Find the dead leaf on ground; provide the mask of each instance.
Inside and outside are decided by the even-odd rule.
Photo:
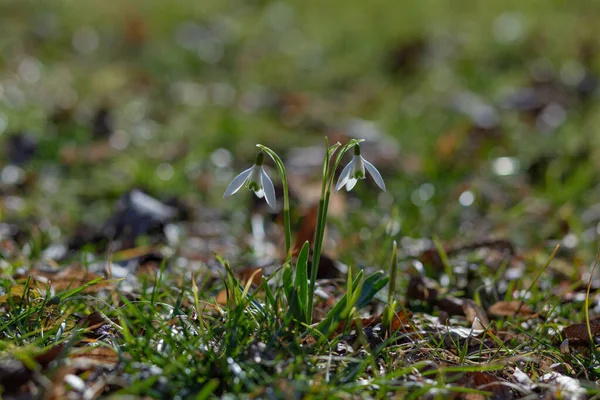
[[[491,315],[503,317],[508,317],[517,315],[527,317],[536,315],[531,309],[531,308],[519,300],[514,300],[512,301],[501,301],[496,303],[492,305],[488,308],[488,313]]]
[[[86,284],[95,279],[101,276],[85,270],[77,266],[72,266],[57,271],[33,269],[26,272],[26,274],[15,277],[18,279],[24,279],[30,276],[37,284],[40,289],[44,289],[47,283],[57,291],[62,291],[79,287]],[[86,288],[82,293],[96,293],[105,288],[110,284],[108,281],[101,281],[96,284]]]
[[[480,390],[490,392],[491,396],[485,396],[480,394],[466,393],[457,394],[454,398],[458,400],[493,399],[500,400],[513,399],[515,398],[508,386],[504,384],[502,380],[490,373],[484,372],[470,372],[465,374],[462,378],[457,381],[458,384],[467,388],[471,388]]]
[[[395,312],[390,326],[392,331],[398,330],[402,328],[412,330],[410,325],[410,321],[412,317],[412,312],[402,309]],[[382,315],[378,315],[365,318],[361,318],[361,324],[363,328],[370,328],[376,326],[382,322]],[[345,328],[345,322],[342,322],[334,332],[334,336],[339,334],[343,332]],[[356,325],[353,320],[349,329],[354,329]]]
[[[326,279],[334,279],[339,278],[342,273],[338,267],[337,263],[331,258],[323,254],[321,254],[319,261],[319,268],[317,272],[317,280]],[[310,277],[312,269],[312,251],[311,251],[308,264],[308,272]]]
[[[51,362],[57,359],[59,355],[63,352],[65,348],[65,344],[60,344],[50,348],[50,349],[42,353],[37,355],[34,359],[42,368],[46,368]]]
[[[65,165],[90,165],[97,164],[106,160],[112,156],[115,152],[115,150],[108,141],[101,141],[84,146],[66,145],[60,151],[60,160]]]
[[[146,245],[148,246],[141,246],[130,248],[125,249],[115,252],[110,259],[114,262],[129,260],[135,258],[140,258],[148,255],[155,254],[159,253],[159,246]]]
[[[105,346],[85,346],[83,347],[75,348],[69,356],[70,359],[74,360],[78,360],[78,362],[87,363],[87,365],[107,365],[112,366],[116,365],[119,360],[119,357],[117,353],[113,348]]]
[[[317,226],[317,221],[319,205],[318,204],[310,208],[302,219],[295,241],[292,248],[292,256],[297,257],[305,242],[309,241],[310,247],[310,253],[308,267],[309,275],[312,270],[312,247]],[[319,263],[319,269],[317,273],[317,279],[334,279],[339,277],[341,273],[333,259],[321,253]]]
[[[437,301],[439,294],[438,284],[433,280],[429,278],[419,275],[411,275],[407,289],[407,294],[406,296],[408,300],[420,300],[424,301],[433,302]]]
[[[28,288],[22,285],[15,285],[10,288],[9,293],[4,295],[0,296],[0,304],[7,303],[10,299],[16,304],[20,303],[22,300],[27,301],[32,300],[38,298],[42,296],[40,292],[37,288],[28,287]]]
[[[135,273],[139,276],[144,276],[153,281],[165,261],[164,257],[158,253],[151,253],[140,256],[138,259],[138,267]]]
[[[299,253],[304,244],[307,241],[312,245],[317,226],[317,220],[319,207],[318,204],[311,207],[306,213],[302,219],[296,237],[292,250],[292,254],[296,257]]]
[[[438,299],[433,303],[441,310],[445,312],[449,315],[457,315],[466,316],[464,304],[464,300],[453,296],[447,296],[442,298]]]
[[[149,236],[153,242],[163,242],[165,238],[164,228],[169,223],[182,218],[183,214],[178,207],[170,205],[165,201],[159,200],[140,190],[134,189],[122,195],[115,206],[114,213],[105,223],[101,230],[102,236],[117,243],[112,244],[119,249],[125,249],[134,247],[138,237],[143,236]]]
[[[218,302],[216,303],[223,306],[227,305],[228,296],[226,287],[225,289],[224,287],[215,297],[215,301]]]
[[[458,148],[460,144],[464,139],[460,135],[460,131],[457,129],[452,129],[439,137],[436,141],[436,154],[438,158],[444,161],[452,161],[454,158]]]
[[[135,9],[131,9],[126,12],[123,22],[123,35],[126,43],[133,48],[141,47],[145,44],[148,38],[148,28],[147,23],[143,16]]]
[[[569,344],[574,345],[580,344],[582,345],[590,343],[590,339],[587,324],[585,323],[571,325],[563,329],[562,333],[563,337],[569,340]],[[591,333],[594,339],[600,334],[600,319],[590,321],[590,327]]]
[[[236,272],[237,278],[240,284],[245,287],[250,280],[252,281],[252,285],[256,287],[260,286],[262,282],[262,268],[246,268],[238,272]],[[227,289],[225,288],[219,292],[215,298],[216,302],[220,305],[226,305],[228,296],[227,295]]]
[[[253,285],[257,287],[261,285],[262,281],[262,274],[263,268],[245,268],[238,273],[240,283],[245,287],[248,282],[251,281]]]
[[[474,329],[481,329],[485,330],[489,325],[489,320],[487,315],[484,309],[472,300],[468,299],[463,299],[463,311],[465,315],[468,322],[473,325]]]
[[[489,319],[484,309],[472,300],[470,299],[459,298],[448,295],[441,297],[437,282],[429,278],[418,275],[413,275],[410,279],[407,290],[407,299],[413,299],[425,301],[432,305],[437,307],[449,315],[464,315],[471,324],[478,320],[478,326],[474,326],[475,329],[486,329],[489,325]]]

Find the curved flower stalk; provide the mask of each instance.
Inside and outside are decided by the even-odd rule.
[[[261,144],[255,145],[263,152],[267,153],[273,160],[281,176],[283,189],[283,194],[284,204],[283,208],[286,252],[286,262],[290,260],[291,256],[291,234],[290,215],[289,192],[286,171],[283,163],[280,157],[271,149]]]
[[[381,188],[385,193],[386,189],[385,184],[378,170],[368,161],[361,156],[360,151],[360,145],[356,144],[354,147],[354,154],[353,158],[342,171],[338,180],[335,190],[339,191],[342,187],[346,186],[346,190],[349,191],[355,186],[359,179],[363,179],[366,177],[365,170],[369,173],[379,188]]]
[[[264,197],[269,206],[274,209],[276,205],[276,198],[273,184],[270,178],[264,170],[264,155],[262,151],[257,154],[255,163],[252,167],[242,172],[233,179],[223,195],[223,198],[230,196],[236,193],[244,186],[255,193],[257,197],[262,198]]]

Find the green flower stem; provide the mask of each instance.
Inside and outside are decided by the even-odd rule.
[[[341,148],[337,155],[333,168],[331,168],[330,162],[333,156],[341,145],[337,143],[329,147],[327,136],[325,139],[326,149],[326,153],[323,165],[323,170],[321,196],[319,203],[318,217],[316,226],[312,259],[311,277],[309,291],[308,308],[309,314],[309,326],[312,322],[312,315],[314,295],[320,260],[328,209],[333,181],[335,177],[335,172],[341,161],[344,154],[351,148],[363,141],[353,139]]]
[[[290,214],[289,192],[286,171],[283,163],[279,156],[271,149],[260,144],[255,145],[270,156],[276,165],[282,180],[284,203],[283,211],[284,217],[284,225],[286,249],[286,263],[291,259],[291,237]]]
[[[324,229],[324,223],[325,218],[323,216],[326,211],[325,199],[321,199],[319,202],[319,211],[318,215],[317,228],[315,233],[314,243],[311,266],[311,275],[309,289],[308,304],[307,309],[309,314],[308,317],[308,325],[312,324],[312,314],[316,281],[320,258]]]
[[[313,242],[313,250],[311,266],[311,275],[308,296],[308,303],[307,310],[309,314],[307,319],[309,326],[312,322],[312,314],[316,281],[324,231],[324,221],[326,218],[326,207],[325,196],[328,180],[329,166],[329,162],[332,155],[337,149],[339,147],[339,143],[335,143],[330,149],[328,139],[329,138],[325,137],[325,147],[326,153],[324,159],[322,173],[322,181],[321,194],[318,211],[316,229]]]

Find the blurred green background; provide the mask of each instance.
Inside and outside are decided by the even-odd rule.
[[[222,191],[237,171],[252,164],[257,141],[276,149],[286,161],[298,153],[300,162],[311,163],[306,146],[321,146],[326,135],[333,140],[364,135],[373,145],[367,156],[383,173],[389,191],[382,195],[366,185],[359,185],[345,212],[353,217],[337,221],[344,229],[372,228],[360,238],[439,236],[452,242],[506,236],[519,246],[544,244],[549,240],[568,241],[567,248],[595,249],[600,211],[598,110],[599,30],[597,1],[388,1],[142,1],[138,2],[2,0],[0,4],[0,201],[2,220],[27,228],[34,224],[52,232],[52,238],[61,241],[80,225],[99,226],[111,213],[115,202],[124,192],[137,187],[160,199],[176,196],[194,209],[242,210],[248,196],[221,202]]]

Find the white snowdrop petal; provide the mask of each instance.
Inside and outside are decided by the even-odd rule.
[[[252,173],[253,167],[252,167],[242,172],[233,179],[231,183],[226,190],[223,196],[223,198],[227,197],[236,193],[244,184],[247,180],[251,173]]]
[[[352,190],[358,181],[357,179],[353,178],[352,178],[348,180],[346,184],[346,190],[348,191]]]
[[[364,159],[363,160],[364,166],[365,166],[367,170],[370,174],[377,185],[378,186],[385,192],[386,190],[386,186],[378,170],[368,161]]]
[[[352,170],[351,177],[358,178],[364,178],[365,174],[365,166],[363,161],[366,161],[359,155],[355,155],[353,158],[353,166]],[[360,172],[360,176],[356,176],[357,172]]]
[[[349,177],[350,179],[350,173],[352,172],[354,163],[354,158],[352,161],[348,163],[344,169],[342,171],[338,179],[338,181],[336,185],[335,190],[338,191],[347,184]]]
[[[276,198],[274,186],[270,178],[262,168],[262,170],[263,186],[265,195],[265,199],[268,205],[273,209],[275,209],[276,203]]]

